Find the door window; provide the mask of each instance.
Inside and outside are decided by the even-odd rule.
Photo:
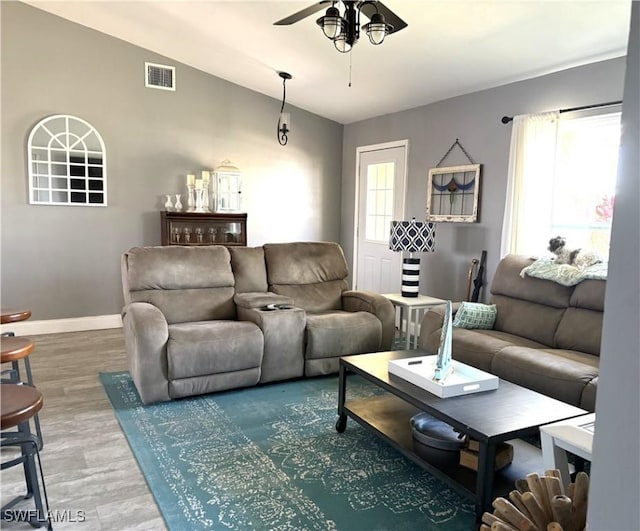
[[[395,178],[395,164],[391,162],[384,163],[370,164],[367,168],[367,191],[366,212],[365,231],[366,239],[370,241],[383,242],[389,242],[390,225],[393,215],[394,184]]]

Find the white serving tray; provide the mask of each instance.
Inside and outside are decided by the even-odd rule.
[[[402,359],[389,361],[388,366],[389,373],[396,375],[423,389],[441,398],[446,398],[497,389],[499,381],[498,377],[462,363],[452,360],[453,372],[443,381],[434,381],[434,377],[437,355]]]

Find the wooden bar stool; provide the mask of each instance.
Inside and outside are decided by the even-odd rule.
[[[29,420],[34,417],[43,406],[43,396],[36,388],[25,385],[2,383],[0,387],[0,400],[1,420],[0,447],[19,446],[22,455],[1,463],[0,471],[19,464],[23,465],[27,490],[26,494],[15,498],[0,509],[3,520],[15,520],[16,512],[11,510],[18,502],[34,497],[35,511],[25,511],[28,523],[34,527],[40,527],[47,525],[48,529],[52,529],[45,483],[39,453],[39,442],[37,436],[31,434]],[[38,469],[42,483],[42,495],[38,476]],[[18,431],[4,431],[14,427],[18,427]]]
[[[26,320],[31,317],[31,311],[26,309],[17,309],[7,308],[9,309],[2,308],[0,311],[0,324],[6,324],[18,322]],[[15,336],[14,332],[9,331],[1,333],[1,337],[10,337]]]
[[[9,383],[18,384],[23,383],[20,372],[19,361],[22,360],[24,365],[27,385],[34,387],[29,358],[34,349],[34,344],[29,338],[23,337],[10,336],[4,337],[0,340],[0,363],[11,363],[11,369],[6,371],[2,371],[2,376],[1,383]],[[43,441],[40,424],[39,417],[36,413],[33,418],[37,436],[39,441],[39,450],[43,448]]]
[[[34,350],[34,344],[29,338],[23,337],[9,336],[1,338],[0,345],[0,363],[12,363],[12,368],[11,373],[5,377],[11,380],[7,383],[17,383],[21,381],[20,371],[18,362],[22,359],[25,365],[25,371],[27,378],[27,384],[33,385],[30,365],[28,357]]]
[[[23,360],[25,371],[27,384],[33,386],[33,381],[29,357],[34,348],[33,342],[29,339],[24,337],[16,337],[13,332],[7,332],[2,334],[0,341],[0,350],[1,352],[0,363],[10,362],[12,366],[11,371],[2,371],[1,383],[19,383],[23,381],[20,374],[19,360]],[[31,311],[27,309],[22,309],[4,308],[0,310],[0,324],[6,324],[18,322],[26,320],[31,317]],[[35,414],[34,422],[41,450],[44,444],[40,425],[39,416]]]
[[[0,311],[0,324],[5,324],[17,322],[29,319],[31,316],[31,311],[27,309],[8,309],[2,308]]]

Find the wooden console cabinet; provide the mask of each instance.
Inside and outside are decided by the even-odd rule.
[[[247,213],[211,213],[175,212],[161,211],[161,245],[182,245],[193,246],[210,245],[247,246],[246,222],[247,218]]]

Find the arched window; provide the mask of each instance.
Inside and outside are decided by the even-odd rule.
[[[28,138],[29,176],[29,204],[107,206],[106,165],[106,153],[104,143],[98,131],[86,121],[70,115],[55,115],[43,119],[34,126]]]

